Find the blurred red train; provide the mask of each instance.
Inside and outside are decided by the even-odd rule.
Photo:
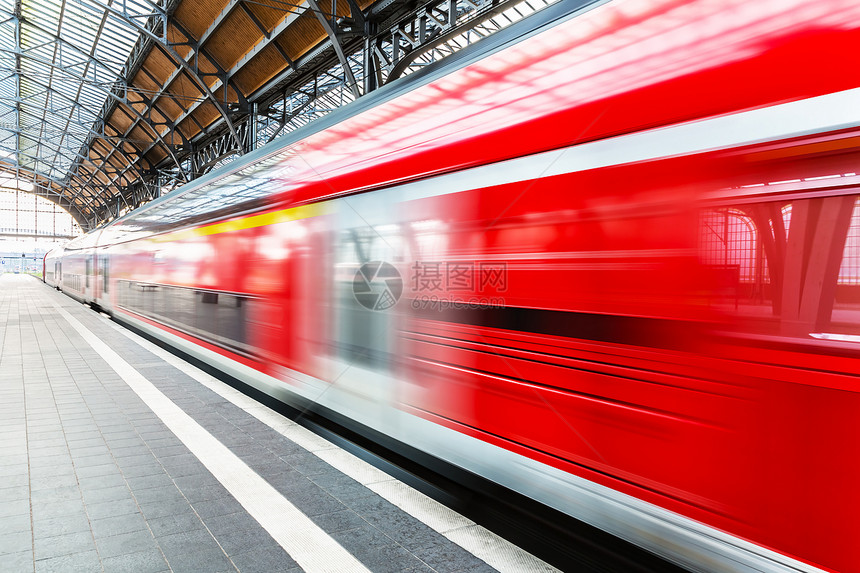
[[[302,130],[170,194],[45,257],[46,282],[290,404],[310,403],[509,488],[695,570],[859,571],[860,384],[860,15],[857,0],[633,0],[590,3],[561,2],[434,68],[393,83]]]

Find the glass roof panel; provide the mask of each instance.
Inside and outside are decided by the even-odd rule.
[[[105,5],[134,17],[136,23],[143,23],[154,13],[153,6],[163,4],[164,0],[18,0],[0,0],[0,170],[21,167],[57,181],[67,180],[94,128],[112,87],[122,80],[120,74],[139,38],[138,32],[118,15],[105,13]]]

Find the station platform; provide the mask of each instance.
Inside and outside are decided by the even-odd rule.
[[[332,571],[421,572],[555,571],[552,567],[335,445],[28,275],[0,275],[0,560],[3,572],[267,572]]]

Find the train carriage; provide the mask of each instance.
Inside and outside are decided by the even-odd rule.
[[[846,61],[860,53],[860,6],[856,2],[664,0],[560,3],[443,63],[383,88],[301,131],[182,188],[67,246],[62,256],[63,290],[279,399],[353,421],[353,429],[386,437],[502,485],[695,570],[859,570],[853,518],[860,509],[860,450],[853,421],[860,410],[860,215],[857,168],[860,149],[860,77]]]

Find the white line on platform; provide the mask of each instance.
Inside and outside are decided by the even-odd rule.
[[[265,406],[225,383],[180,359],[169,352],[123,327],[111,324],[118,331],[155,355],[258,419],[319,458],[376,493],[408,514],[416,518],[454,543],[503,573],[538,572],[555,572],[559,570],[409,486],[400,482],[384,472]]]
[[[60,306],[54,303],[56,310],[115,371],[242,505],[305,571],[312,573],[345,572],[368,572],[364,566],[240,459],[169,399],[141,374],[87,328]]]

